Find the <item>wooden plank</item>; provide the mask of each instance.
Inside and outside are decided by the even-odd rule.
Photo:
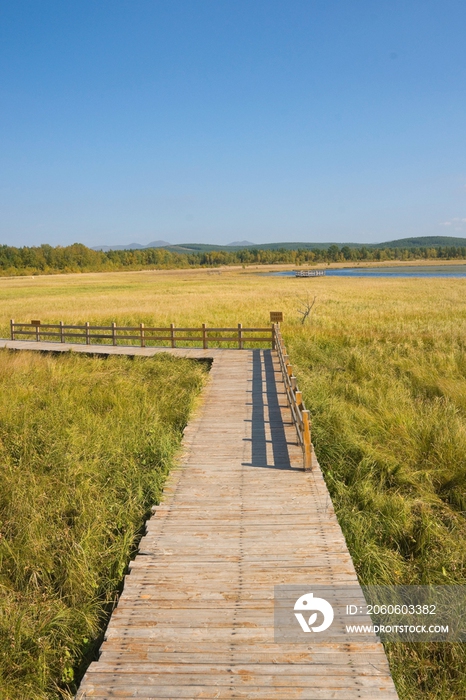
[[[369,651],[364,654],[349,654],[345,649],[345,654],[323,645],[321,650],[289,650],[263,649],[264,645],[252,646],[248,649],[247,645],[236,645],[233,665],[243,664],[254,664],[258,666],[265,664],[276,664],[280,663],[291,665],[312,665],[312,673],[320,667],[333,673],[333,666],[345,668],[350,664],[359,664],[362,673],[378,675],[383,675],[384,669],[377,664],[383,659],[379,653]],[[113,651],[113,643],[109,641],[104,643],[102,647],[105,651],[105,663],[126,662],[150,662],[160,664],[175,664],[224,663],[225,655],[232,650],[230,645],[213,649],[210,645],[206,647],[197,645],[173,651],[165,645],[161,647],[156,646],[131,644],[123,648],[119,641],[117,648]]]
[[[246,689],[228,688],[207,684],[203,685],[183,686],[176,685],[164,686],[159,684],[136,688],[130,684],[119,684],[110,693],[103,687],[92,685],[88,693],[84,691],[78,691],[77,700],[83,700],[89,698],[100,698],[104,700],[112,700],[116,698],[123,700],[138,698],[142,700],[156,700],[168,699],[173,700],[183,698],[209,700],[225,700],[242,698],[244,700],[365,700],[393,700],[392,689],[383,687],[373,688],[346,688],[341,689],[327,688],[301,688],[294,685],[286,687],[274,688],[269,686],[261,687],[250,687]]]
[[[297,667],[285,665],[266,666],[265,670],[258,666],[238,666],[227,664],[218,666],[206,664],[186,667],[171,667],[164,665],[155,670],[152,664],[137,664],[104,666],[100,669],[98,661],[93,669],[95,686],[105,686],[117,676],[124,683],[131,684],[133,688],[140,687],[175,684],[179,686],[195,685],[204,686],[206,678],[210,684],[218,687],[234,685],[239,688],[264,686],[269,688],[294,687],[328,688],[339,689],[344,682],[347,689],[354,688],[371,688],[375,691],[388,685],[382,674],[371,674],[361,673],[356,676],[349,676],[348,667],[342,669],[343,673],[337,673],[337,668],[332,667],[332,675],[324,674],[321,666],[312,673],[305,666]]]

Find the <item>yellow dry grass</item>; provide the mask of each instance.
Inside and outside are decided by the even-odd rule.
[[[284,331],[291,326],[299,325],[298,300],[308,294],[318,296],[312,321],[329,332],[340,331],[342,323],[358,336],[389,332],[393,336],[432,333],[437,336],[465,331],[466,307],[464,299],[466,280],[437,278],[431,279],[376,279],[328,277],[311,279],[267,276],[257,269],[242,270],[237,269],[81,274],[28,278],[0,279],[0,325],[5,336],[10,317],[19,322],[37,318],[45,322],[63,321],[68,322],[89,321],[146,322],[186,324],[268,324],[270,310],[283,310],[285,315]]]

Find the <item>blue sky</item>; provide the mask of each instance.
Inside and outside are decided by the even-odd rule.
[[[66,244],[77,241],[90,245],[156,241],[226,243],[234,240],[375,242],[408,236],[435,235],[466,236],[466,5],[463,0],[264,0],[33,0],[0,0],[0,242],[13,245]]]

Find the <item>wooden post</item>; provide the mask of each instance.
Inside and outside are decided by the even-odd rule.
[[[304,440],[303,452],[304,470],[306,471],[312,469],[312,456],[311,439],[310,426],[309,411],[305,409],[302,413],[303,417],[303,442]]]
[[[112,324],[112,342],[115,347],[117,345],[116,328],[116,324],[114,321]]]
[[[238,325],[238,345],[239,349],[243,349],[243,340],[242,329],[242,325],[240,322]]]
[[[63,325],[64,327],[64,322],[62,321],[61,320],[59,324],[60,326],[60,342],[63,343],[65,342],[64,330]]]
[[[291,374],[290,379],[291,387],[294,392],[296,392],[297,385],[297,381],[295,376]]]
[[[204,322],[202,325],[202,332],[203,348],[206,349],[208,348],[207,337],[206,329],[206,325]]]
[[[297,390],[295,395],[296,397],[296,402],[300,410],[303,404],[302,396],[302,392]]]
[[[174,348],[176,347],[175,334],[175,328],[173,323],[171,324],[170,325],[170,329],[171,343],[171,347]]]
[[[276,350],[276,325],[278,324],[272,324],[272,350]]]
[[[10,330],[11,340],[15,340],[15,324],[13,319],[11,319],[10,322]]]
[[[140,343],[141,347],[145,348],[145,338],[144,323],[140,323]]]
[[[86,345],[89,345],[90,343],[90,337],[89,322],[86,322],[85,325],[85,331]],[[114,344],[116,344],[115,342]]]
[[[39,342],[40,340],[40,324],[39,324],[35,326],[36,330],[36,341]]]
[[[293,373],[291,364],[288,364],[286,368],[288,376],[290,379]]]

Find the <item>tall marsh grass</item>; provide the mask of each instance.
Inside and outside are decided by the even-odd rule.
[[[191,409],[204,381],[205,373],[199,364],[166,356],[132,359],[121,357],[102,359],[71,355],[57,357],[0,351],[0,697],[4,700],[40,700],[69,697],[86,662],[91,658],[144,520],[152,505],[159,500],[166,474],[170,468]]]
[[[307,330],[289,333],[289,348],[313,418],[313,440],[343,530],[361,582],[367,584],[466,584],[466,339],[460,334],[442,333],[439,328],[401,336],[392,324],[367,325],[360,319],[342,323],[340,330],[330,333],[317,324]],[[389,644],[387,650],[400,697],[406,700],[466,698],[466,655],[463,644],[445,644]]]

